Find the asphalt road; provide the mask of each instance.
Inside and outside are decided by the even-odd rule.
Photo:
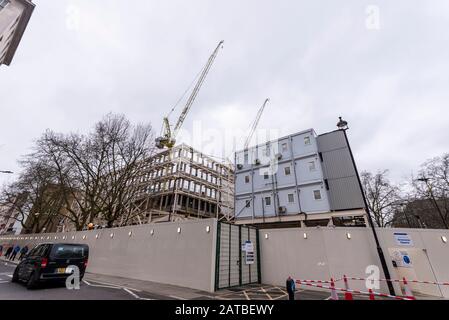
[[[83,281],[80,285],[80,290],[68,290],[64,284],[44,284],[33,290],[28,290],[23,283],[12,283],[11,280],[15,265],[2,261],[0,263],[0,300],[89,300],[137,300],[170,299],[170,298],[158,296],[158,295],[113,285],[100,284],[89,281]]]
[[[66,288],[64,284],[53,284],[55,283],[42,284],[36,289],[28,290],[24,283],[11,283],[12,275],[16,265],[2,259],[0,262],[0,300],[164,300],[195,299],[205,300],[209,299],[230,300],[284,300],[288,299],[284,288],[274,286],[262,285],[251,285],[223,290],[210,295],[196,294],[192,298],[192,289],[178,288],[178,292],[171,290],[162,290],[156,286],[145,287],[139,286],[134,281],[119,281],[115,278],[103,280],[96,277],[89,276],[81,282],[79,290],[70,290]],[[329,299],[329,292],[324,292],[300,289],[296,292],[296,300],[325,300]],[[177,296],[172,295],[174,291]],[[189,295],[185,296],[186,291]],[[344,298],[340,295],[340,299]]]

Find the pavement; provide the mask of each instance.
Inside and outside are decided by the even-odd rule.
[[[43,284],[34,290],[28,290],[23,283],[11,283],[12,275],[17,262],[10,262],[1,257],[0,262],[0,300],[286,300],[288,296],[282,288],[264,285],[253,285],[223,290],[213,293],[187,288],[152,282],[105,275],[86,273],[79,290],[69,290],[62,284]],[[329,295],[325,292],[319,292],[308,290],[297,290],[297,300],[319,300],[326,299]]]
[[[142,299],[150,298],[145,295],[140,296],[131,290],[127,290],[117,286],[110,286],[93,284],[88,284],[83,281],[80,285],[80,290],[69,290],[62,284],[43,284],[38,289],[32,290],[28,290],[23,283],[12,283],[11,278],[16,264],[2,261],[0,263],[0,300],[128,300]]]
[[[12,283],[11,278],[17,262],[10,262],[0,256],[0,300],[266,300],[288,300],[286,289],[278,286],[257,284],[225,289],[213,293],[177,286],[114,276],[86,273],[79,290],[68,290],[64,284],[43,284],[34,290],[28,290],[23,283]],[[330,300],[330,294],[328,290],[311,290],[303,288],[297,288],[295,300]],[[354,300],[367,300],[368,296],[354,296]],[[339,299],[344,300],[344,296],[339,293]],[[376,301],[382,298],[376,297]]]

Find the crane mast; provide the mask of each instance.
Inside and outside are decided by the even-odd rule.
[[[220,41],[216,48],[211,55],[202,71],[196,84],[181,113],[177,121],[175,126],[172,131],[168,117],[164,117],[163,122],[164,131],[162,136],[156,139],[156,146],[160,149],[167,148],[171,148],[175,145],[176,141],[176,137],[186,117],[198,94],[213,63],[215,59],[218,54],[220,48],[222,48],[224,41]]]
[[[259,110],[253,123],[251,127],[250,132],[247,138],[245,143],[244,148],[246,151],[248,148],[250,143],[256,129],[260,120],[261,116],[262,115],[265,108],[270,99],[268,98],[267,98]]]

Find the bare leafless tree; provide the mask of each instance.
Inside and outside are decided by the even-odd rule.
[[[133,210],[137,198],[141,190],[140,179],[144,173],[146,166],[146,160],[155,152],[154,141],[154,136],[151,126],[147,125],[142,125],[132,126],[129,121],[122,116],[108,116],[101,122],[97,124],[94,134],[91,136],[91,140],[100,150],[105,149],[106,160],[104,163],[103,175],[101,176],[102,186],[101,198],[102,204],[102,217],[106,222],[108,227],[112,227],[119,219],[121,224],[126,224],[131,220],[140,212]]]
[[[30,156],[47,162],[52,168],[56,180],[64,195],[65,207],[65,213],[60,213],[72,223],[77,230],[85,228],[87,224],[103,219],[109,227],[115,225],[117,220],[127,214],[139,190],[137,184],[137,177],[141,175],[145,159],[154,153],[154,135],[150,125],[133,125],[122,115],[107,114],[103,120],[97,123],[92,133],[87,135],[71,134],[58,134],[48,130],[38,141],[36,151]]]
[[[443,228],[449,228],[449,153],[440,156],[427,161],[422,165],[417,177],[417,178],[412,177],[412,183],[415,193],[415,198],[428,201],[435,213],[430,215],[434,217],[433,219],[439,220],[439,225]],[[431,218],[430,216],[423,217],[424,219]]]
[[[380,171],[373,175],[372,173],[365,171],[361,173],[361,178],[369,209],[373,219],[378,227],[386,227],[390,225],[393,220],[395,211],[400,197],[400,189],[388,180],[388,170]]]
[[[9,208],[8,212],[9,218],[21,222],[23,233],[37,232],[38,233],[44,230],[58,216],[63,204],[61,193],[60,189],[55,185],[55,181],[50,168],[43,162],[36,159],[26,158],[19,162],[24,169],[17,180],[11,184],[4,187],[0,194],[0,202],[5,206]]]

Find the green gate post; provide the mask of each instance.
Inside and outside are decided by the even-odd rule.
[[[220,261],[220,246],[221,240],[220,242],[221,232],[221,222],[219,221],[217,221],[217,234],[216,253],[216,257],[215,276],[215,291],[217,291],[219,286],[219,279]]]
[[[256,229],[256,233],[257,249],[257,257],[258,275],[258,283],[261,284],[261,272],[260,255],[260,243],[259,238],[260,240],[259,234],[259,230],[258,228],[254,228]]]
[[[239,285],[242,286],[242,253],[243,255],[242,248],[242,227],[243,226],[239,225]]]

